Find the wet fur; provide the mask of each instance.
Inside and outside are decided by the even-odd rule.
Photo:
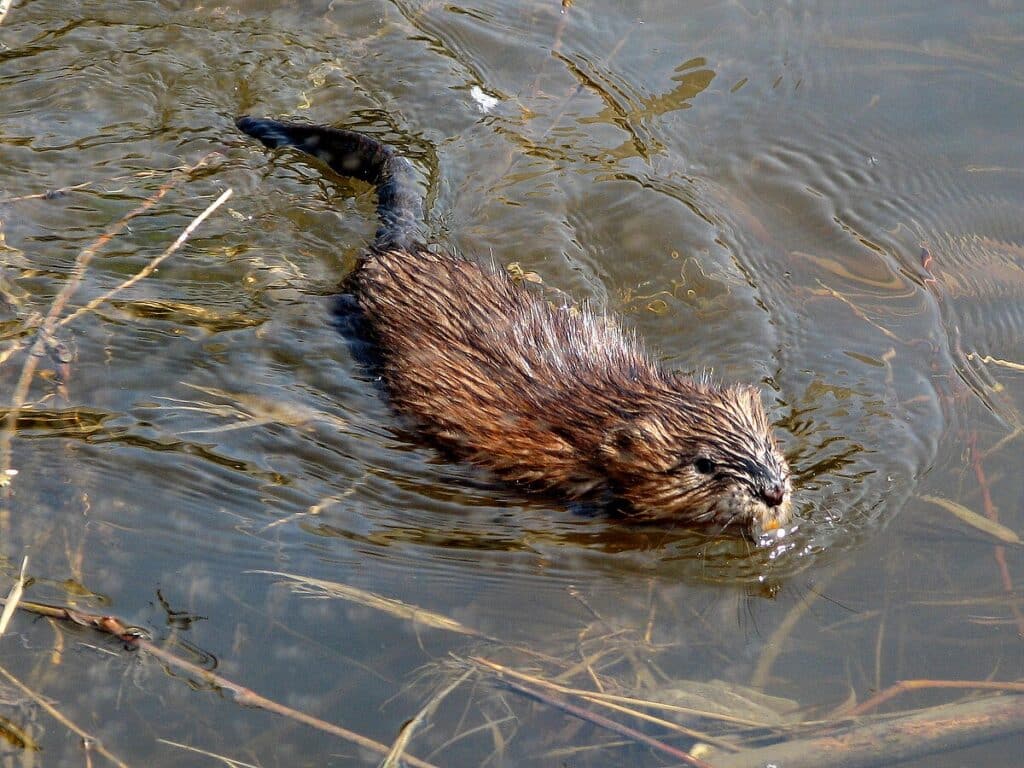
[[[791,515],[789,468],[777,448],[756,390],[745,386],[716,387],[656,365],[633,335],[622,330],[612,318],[583,309],[549,304],[495,268],[416,244],[414,235],[421,210],[410,165],[387,147],[359,133],[243,117],[237,125],[270,147],[293,146],[321,159],[337,172],[377,184],[381,224],[373,247],[346,281],[379,356],[379,368],[394,409],[414,420],[420,432],[455,456],[479,465],[514,485],[580,500],[610,494],[624,501],[638,519],[665,519],[755,535],[786,525]]]

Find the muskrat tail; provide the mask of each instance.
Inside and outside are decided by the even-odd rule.
[[[413,245],[422,215],[422,200],[417,189],[414,170],[410,162],[398,154],[394,149],[367,136],[351,131],[313,125],[280,122],[275,120],[243,116],[236,121],[237,128],[271,148],[294,147],[322,161],[338,174],[359,179],[376,186],[378,201],[377,210],[380,222],[373,246],[379,250],[406,249]]]

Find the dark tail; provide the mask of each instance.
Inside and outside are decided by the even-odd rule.
[[[355,132],[319,126],[283,122],[246,116],[235,121],[238,128],[270,148],[294,147],[322,161],[338,174],[359,179],[375,185],[378,197],[377,209],[380,223],[373,246],[383,249],[411,247],[416,238],[418,225],[422,218],[422,201],[416,186],[414,169],[409,161],[402,157],[392,148],[364,135]]]

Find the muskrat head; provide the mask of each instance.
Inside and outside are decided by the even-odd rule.
[[[606,472],[619,495],[629,502],[641,519],[680,520],[692,525],[705,524],[711,531],[743,533],[757,540],[763,534],[786,526],[791,518],[791,479],[788,465],[776,444],[758,392],[751,387],[735,386],[720,388],[698,384],[679,376],[672,377],[670,386],[639,406],[636,412],[610,428],[600,449]]]

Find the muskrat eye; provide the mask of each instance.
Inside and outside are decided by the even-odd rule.
[[[694,462],[694,466],[697,471],[702,474],[712,474],[715,469],[715,464],[712,460],[705,457],[700,457]]]

